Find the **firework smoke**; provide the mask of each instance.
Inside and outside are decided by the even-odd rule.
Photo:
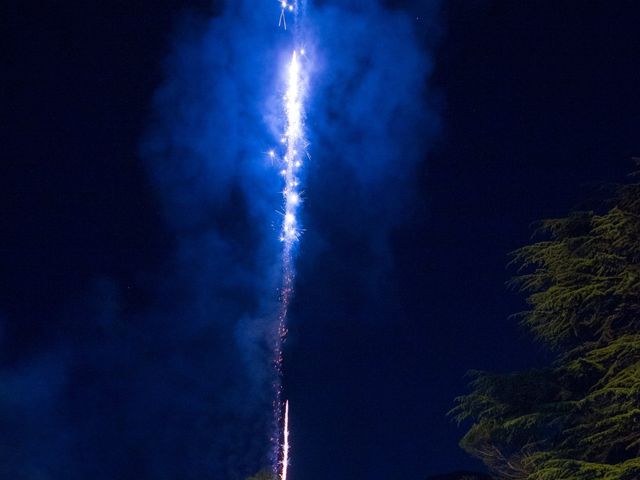
[[[301,117],[312,145],[322,145],[310,163],[300,147],[304,172],[295,170],[308,194],[299,186],[296,232],[304,231],[304,259],[296,257],[298,241],[291,242],[291,255],[305,285],[305,301],[297,303],[295,312],[317,331],[344,322],[384,322],[388,316],[380,306],[381,269],[385,240],[412,210],[412,172],[424,156],[420,141],[434,116],[422,93],[432,62],[412,33],[414,20],[397,8],[385,8],[381,0],[321,0],[308,5],[310,13],[282,10],[277,0],[236,0],[225,2],[203,2],[203,10],[190,9],[177,20],[139,149],[148,180],[130,184],[152,218],[154,241],[143,271],[98,268],[84,290],[54,300],[62,309],[43,308],[51,322],[25,318],[18,313],[2,315],[3,348],[9,345],[21,356],[0,365],[0,423],[7,448],[0,449],[0,477],[61,480],[162,478],[242,480],[274,461],[273,355],[281,297],[289,298],[293,284],[291,257],[287,277],[282,278],[284,244],[279,239],[286,209],[280,207],[286,180],[277,173],[285,166],[286,145],[279,143],[287,130],[283,99],[287,85],[288,67],[296,50],[303,90],[312,76]],[[315,373],[325,366],[303,365],[307,375],[297,380],[296,389],[313,393],[290,407],[313,412],[323,401],[329,410],[341,408],[341,391],[316,396]],[[13,343],[25,320],[54,326],[59,335],[27,336],[24,349]],[[360,472],[344,451],[330,460],[336,471],[347,465]],[[335,422],[326,422],[318,437],[335,438]],[[386,474],[362,472],[352,478],[384,478]],[[280,13],[286,16],[287,28],[277,26]],[[139,65],[156,65],[152,54]],[[307,477],[320,478],[323,474],[309,469]],[[323,457],[331,448],[316,444]],[[278,403],[277,408],[282,418],[286,404]]]

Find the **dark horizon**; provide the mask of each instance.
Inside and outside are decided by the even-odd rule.
[[[467,370],[509,371],[542,365],[551,357],[510,315],[523,309],[523,297],[506,289],[508,253],[530,241],[533,222],[588,205],[600,185],[625,181],[638,154],[640,30],[636,29],[640,7],[632,2],[581,4],[575,2],[435,1],[396,0],[341,18],[350,29],[332,29],[329,12],[317,20],[331,34],[317,43],[336,54],[331,61],[354,58],[386,74],[378,77],[425,93],[412,103],[388,86],[376,83],[365,93],[339,77],[360,78],[356,67],[318,79],[319,96],[310,105],[311,162],[306,178],[303,234],[297,259],[297,279],[285,351],[283,390],[291,402],[293,455],[290,480],[421,478],[456,471],[485,471],[457,445],[464,432],[447,414],[457,396],[467,391]],[[270,365],[254,362],[266,354],[250,342],[267,327],[249,314],[271,308],[263,299],[271,284],[258,281],[274,274],[269,258],[272,227],[255,226],[256,211],[278,218],[276,208],[251,202],[256,198],[277,199],[278,177],[263,181],[268,170],[250,170],[262,183],[253,192],[245,174],[226,166],[224,159],[261,151],[269,132],[219,148],[224,132],[206,138],[206,149],[218,148],[219,165],[192,173],[179,147],[202,140],[196,133],[182,144],[162,144],[162,135],[180,130],[158,113],[158,89],[171,85],[163,112],[201,106],[202,92],[215,89],[219,116],[235,110],[224,103],[238,80],[240,102],[253,101],[262,91],[247,78],[261,59],[241,57],[267,37],[243,33],[242,26],[212,27],[226,3],[205,0],[140,2],[17,4],[5,7],[2,90],[4,94],[2,204],[0,335],[0,439],[7,448],[0,456],[0,478],[201,478],[237,467],[237,479],[256,472],[264,461],[264,430],[270,426]],[[361,94],[345,106],[371,119],[371,125],[354,125],[322,111],[331,98],[352,98],[353,90]],[[203,73],[210,52],[223,58],[226,44],[199,42],[202,34],[224,34],[236,61]],[[177,75],[169,58],[188,59],[184,75]],[[237,124],[259,123],[257,112],[242,112]],[[376,109],[389,113],[386,129],[376,123]],[[149,131],[161,139],[149,154]],[[316,2],[344,7],[357,1]],[[397,78],[387,74],[395,59]],[[355,38],[354,47],[337,49]]]

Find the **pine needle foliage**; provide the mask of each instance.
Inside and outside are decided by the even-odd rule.
[[[525,295],[530,308],[517,316],[539,341],[557,353],[555,362],[547,368],[507,374],[472,372],[471,393],[458,398],[452,413],[459,422],[472,421],[472,425],[460,443],[463,448],[486,463],[497,478],[520,480],[640,480],[640,183],[631,183],[618,188],[612,201],[600,212],[575,212],[564,218],[547,220],[540,224],[539,233],[543,239],[514,252],[512,262],[518,268],[517,275],[509,284]]]
[[[265,469],[259,472],[253,476],[246,479],[247,480],[277,480],[276,476],[271,472],[270,471]]]

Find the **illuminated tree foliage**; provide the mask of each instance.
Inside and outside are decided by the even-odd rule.
[[[565,218],[543,221],[540,230],[544,240],[524,247],[513,254],[513,262],[520,268],[511,285],[527,295],[528,310],[520,315],[523,324],[543,343],[556,353],[556,361],[549,368],[506,374],[474,372],[471,393],[458,398],[453,413],[459,422],[473,421],[460,445],[471,454],[483,460],[498,478],[536,480],[625,480],[640,479],[640,183],[631,183],[617,189],[613,200],[603,207],[603,212],[576,212]]]
[[[262,471],[253,476],[248,478],[247,480],[276,480],[276,476],[271,472],[267,470],[262,470]]]

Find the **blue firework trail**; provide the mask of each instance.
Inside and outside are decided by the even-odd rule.
[[[305,67],[307,63],[306,52],[300,44],[300,37],[298,21],[303,5],[297,0],[290,2],[282,0],[279,26],[286,30],[288,14],[293,22],[293,46],[285,77],[286,88],[283,99],[284,130],[281,137],[282,154],[278,155],[274,149],[268,153],[274,159],[278,159],[281,166],[280,173],[283,179],[283,218],[280,234],[280,239],[283,245],[282,256],[283,280],[280,293],[280,304],[277,346],[275,350],[275,362],[278,374],[274,407],[276,422],[276,452],[273,471],[283,480],[287,480],[289,461],[289,403],[284,403],[284,420],[282,416],[282,391],[280,379],[282,375],[283,355],[283,344],[287,334],[287,323],[288,309],[293,293],[295,273],[294,256],[294,248],[300,237],[301,232],[298,215],[302,201],[301,188],[301,172],[305,161],[309,156],[307,150],[308,144],[305,134],[305,100],[307,92],[308,80]]]

